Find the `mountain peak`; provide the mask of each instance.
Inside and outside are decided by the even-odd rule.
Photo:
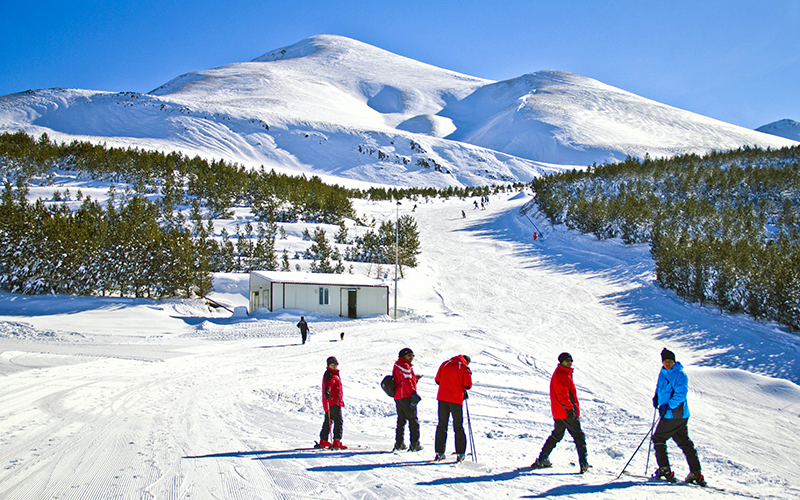
[[[252,60],[252,62],[269,62],[306,57],[315,54],[325,55],[334,52],[341,53],[351,51],[378,51],[389,53],[371,45],[343,36],[328,34],[322,34],[313,36],[291,45],[273,50]]]
[[[94,141],[182,152],[287,170],[305,171],[395,185],[480,185],[503,181],[526,181],[545,172],[636,157],[665,157],[750,146],[778,148],[796,143],[667,106],[578,74],[553,70],[533,72],[500,82],[470,76],[417,61],[341,35],[316,35],[251,60],[181,75],[148,94],[56,90],[21,94],[0,98],[0,129],[50,135],[65,140],[76,136]]]
[[[763,126],[756,129],[757,131],[789,139],[796,141],[800,141],[800,122],[789,119],[783,119]]]

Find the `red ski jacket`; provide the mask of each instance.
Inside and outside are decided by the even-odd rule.
[[[551,379],[550,387],[551,408],[554,420],[568,419],[567,411],[574,408],[576,417],[580,416],[579,404],[575,387],[572,376],[573,368],[566,368],[559,363]]]
[[[458,404],[463,404],[464,398],[464,392],[472,387],[471,370],[469,369],[465,359],[460,354],[443,363],[440,367],[435,378],[435,382],[439,385],[437,400],[440,401]]]
[[[410,362],[404,358],[399,358],[396,362],[393,368],[393,376],[396,389],[394,399],[398,400],[410,397],[417,391],[417,384],[418,378],[415,374],[412,366]]]
[[[335,370],[328,367],[323,377],[322,386],[322,398],[323,408],[325,412],[328,412],[331,406],[343,406],[343,390],[338,368]]]

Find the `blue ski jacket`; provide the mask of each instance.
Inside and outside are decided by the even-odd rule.
[[[656,391],[656,395],[659,409],[662,419],[688,419],[690,415],[687,401],[688,389],[688,376],[684,373],[682,363],[676,362],[672,369],[668,370],[662,367],[658,379]]]

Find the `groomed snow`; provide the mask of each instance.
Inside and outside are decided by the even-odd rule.
[[[420,266],[400,282],[398,321],[383,316],[352,320],[300,311],[259,312],[249,317],[234,317],[222,308],[213,313],[198,301],[0,295],[0,499],[67,498],[342,498],[346,499],[471,498],[797,498],[800,494],[798,419],[800,415],[799,338],[774,326],[686,304],[655,286],[647,246],[629,247],[551,228],[542,219],[518,214],[528,196],[494,196],[485,211],[473,210],[470,199],[419,203],[415,212],[423,248]],[[675,351],[690,377],[690,429],[709,483],[728,492],[687,486],[647,483],[638,476],[614,479],[652,425],[651,401],[664,345]],[[435,372],[441,362],[460,352],[471,355],[475,385],[468,403],[478,460],[458,467],[431,463],[435,422]],[[571,351],[593,471],[578,476],[574,446],[567,437],[551,455],[554,468],[538,473],[525,468],[534,460],[552,427],[548,396],[549,379],[560,351]],[[389,372],[401,347],[414,349],[421,393],[422,453],[389,454],[394,432],[394,405],[377,384]],[[344,442],[352,448],[334,453],[310,450],[323,422],[319,386],[327,356],[338,357],[344,385]],[[218,275],[215,297],[233,307],[246,305],[246,275]],[[361,203],[356,209],[379,220],[396,216],[393,203]],[[311,325],[311,342],[301,346],[295,324],[302,313]],[[628,468],[637,475],[646,472],[647,442]],[[679,449],[670,445],[672,463],[679,476],[689,473]],[[532,220],[544,235],[532,242]]]

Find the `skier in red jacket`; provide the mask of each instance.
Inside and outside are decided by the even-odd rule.
[[[412,362],[415,356],[412,350],[406,347],[399,352],[399,356],[393,368],[393,376],[396,389],[394,398],[396,403],[397,415],[396,439],[393,451],[405,450],[404,435],[405,423],[409,422],[410,440],[409,451],[420,451],[424,448],[419,443],[420,432],[417,411],[417,404],[421,399],[417,393],[417,381],[422,377],[415,374],[412,366]]]
[[[565,431],[569,431],[575,442],[577,448],[581,473],[587,472],[589,468],[585,437],[580,425],[580,412],[576,389],[572,377],[572,356],[565,352],[558,356],[559,363],[551,379],[550,386],[551,409],[556,426],[546,441],[536,461],[531,465],[533,469],[551,467],[549,455],[559,441],[563,438]]]
[[[323,376],[322,387],[322,400],[325,417],[320,435],[320,441],[314,448],[348,449],[341,443],[342,433],[342,416],[341,409],[344,405],[343,400],[343,390],[338,368],[338,362],[336,358],[332,356],[327,359],[327,369]],[[334,439],[331,444],[328,440],[330,434],[331,426],[333,426],[333,435]]]
[[[466,391],[472,387],[471,371],[468,366],[471,360],[469,356],[463,355],[458,355],[441,364],[434,381],[439,385],[437,397],[438,403],[438,423],[436,431],[435,443],[436,461],[444,460],[449,419],[452,413],[457,457],[457,461],[465,460],[466,444],[466,436],[463,426],[463,402],[467,395]]]

